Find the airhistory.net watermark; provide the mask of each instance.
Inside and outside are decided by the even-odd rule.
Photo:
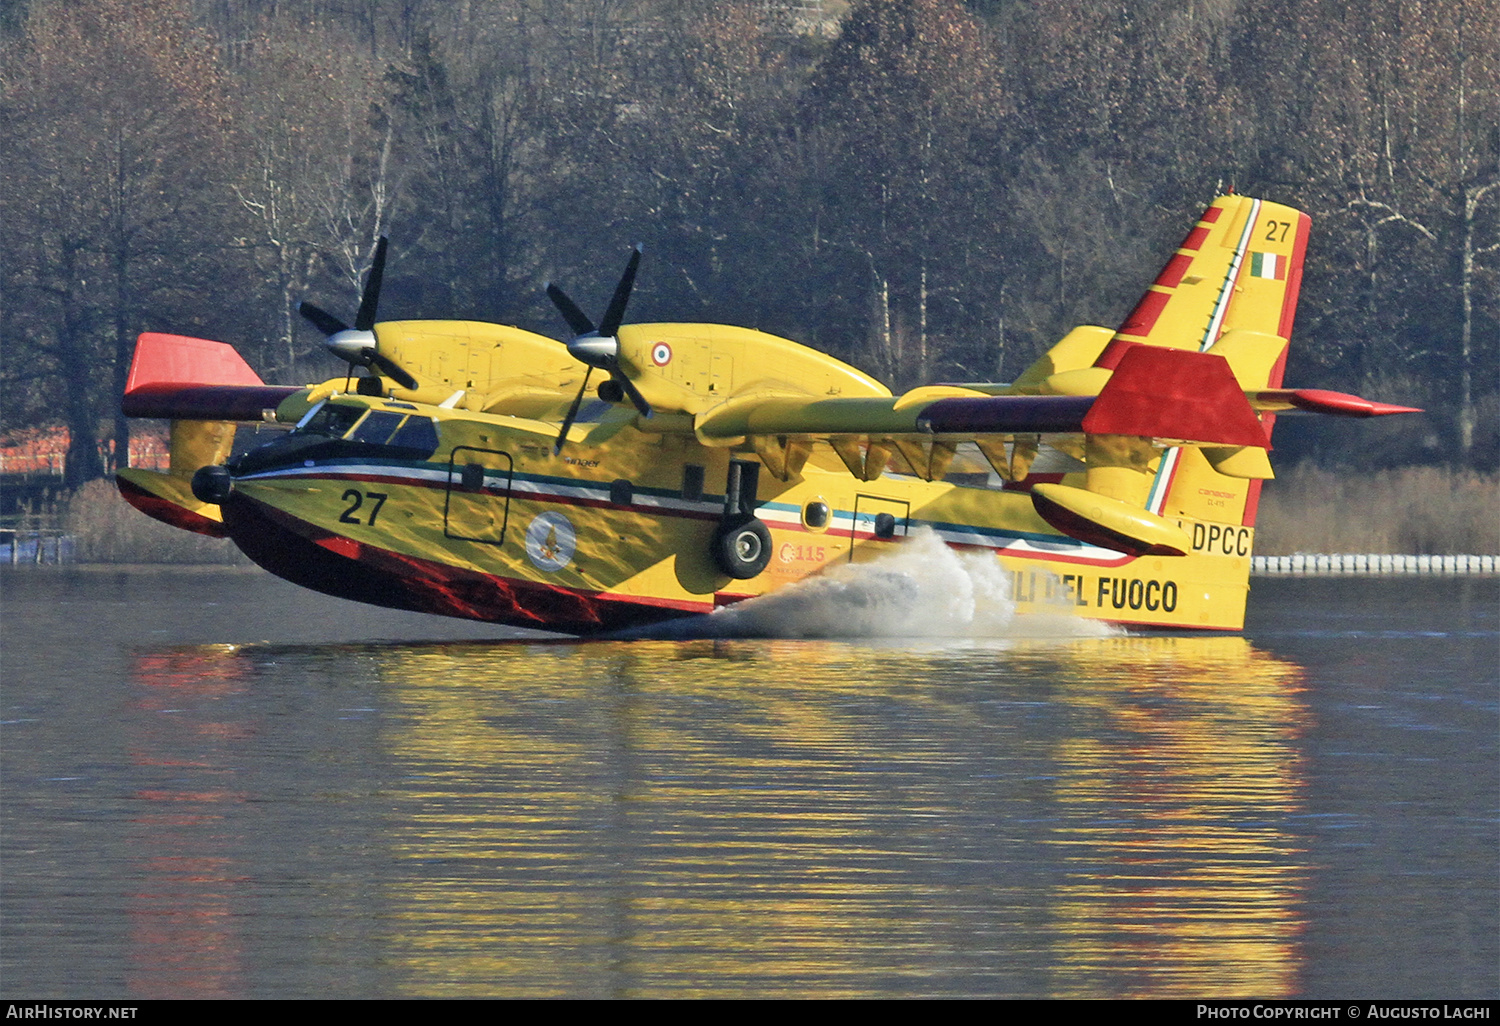
[[[5,1019],[134,1019],[139,1006],[107,1005],[82,1005],[71,1003],[26,1002],[28,1003],[7,1003]]]

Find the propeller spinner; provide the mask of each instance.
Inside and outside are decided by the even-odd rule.
[[[378,241],[373,261],[363,291],[353,327],[331,314],[305,301],[299,304],[298,312],[326,336],[325,345],[333,354],[351,365],[363,366],[391,378],[404,388],[416,389],[419,385],[413,376],[388,357],[378,352],[373,331],[385,264],[388,240],[382,235]]]
[[[600,398],[615,402],[628,398],[642,416],[650,418],[653,409],[620,367],[617,333],[629,300],[642,252],[642,245],[636,244],[602,319],[597,327],[556,284],[547,283],[545,291],[575,334],[567,343],[568,353],[587,366],[583,382],[564,419],[554,449],[554,455],[560,452],[581,405],[593,369],[597,368],[610,373],[610,380],[599,387]]]

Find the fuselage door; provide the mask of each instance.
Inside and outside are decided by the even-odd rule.
[[[448,471],[444,514],[445,534],[447,538],[501,545],[505,536],[513,464],[509,453],[461,446],[452,449]]]

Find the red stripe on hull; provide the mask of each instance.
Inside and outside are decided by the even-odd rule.
[[[707,612],[713,607],[709,602],[688,604],[612,596],[499,577],[401,554],[343,537],[236,493],[222,507],[229,535],[247,556],[266,570],[293,583],[328,595],[380,606],[543,630],[580,634],[604,633]]]

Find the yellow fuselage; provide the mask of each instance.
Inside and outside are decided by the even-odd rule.
[[[433,419],[439,443],[426,459],[345,443],[341,452],[246,469],[224,507],[225,526],[244,550],[268,569],[310,587],[362,601],[527,626],[590,634],[703,612],[764,593],[840,564],[877,559],[915,531],[930,530],[952,547],[992,551],[1007,572],[1017,612],[1051,612],[1147,626],[1237,629],[1242,624],[1253,530],[1236,524],[1177,519],[1195,543],[1190,555],[1132,557],[1063,536],[1038,516],[1028,492],[887,473],[872,481],[856,480],[827,446],[816,447],[801,472],[784,482],[760,472],[752,510],[771,532],[770,562],[748,581],[728,577],[710,554],[715,529],[724,517],[730,459],[754,462],[754,456],[700,444],[694,435],[611,408],[598,422],[577,424],[561,454],[554,454],[555,425],[505,416],[453,412],[352,395],[336,402]],[[809,508],[821,503],[829,509],[825,524]]]

